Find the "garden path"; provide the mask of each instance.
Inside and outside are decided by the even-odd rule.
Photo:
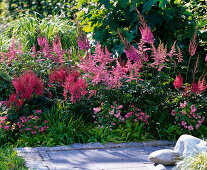
[[[31,148],[27,147],[23,148],[17,148],[18,155],[23,156],[26,162],[26,166],[30,169],[45,170],[91,170],[151,170],[155,169],[155,165],[149,161],[148,157],[151,152],[161,149],[172,149],[175,143],[166,141],[152,141],[147,143],[141,143],[135,142],[118,144],[110,143],[103,145],[100,143],[78,144],[74,144],[69,146],[49,147],[41,147]],[[170,170],[174,167],[170,166],[166,166],[167,170]]]

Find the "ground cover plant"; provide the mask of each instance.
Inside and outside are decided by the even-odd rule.
[[[25,164],[23,158],[17,156],[17,154],[11,146],[5,146],[0,148],[0,169],[11,169],[16,170],[20,169],[24,170],[29,169],[25,167]]]
[[[115,54],[111,47],[106,46],[107,42],[90,41],[82,28],[81,21],[76,20],[70,23],[61,17],[55,16],[51,19],[45,18],[41,19],[37,16],[27,15],[20,17],[6,25],[7,30],[2,30],[0,66],[0,145],[8,144],[18,146],[45,146],[68,145],[74,143],[101,142],[127,142],[160,139],[176,140],[182,134],[190,134],[202,138],[207,135],[206,120],[207,100],[206,91],[207,85],[205,81],[206,77],[207,58],[204,48],[199,47],[199,28],[194,27],[187,31],[192,32],[185,42],[172,40],[160,39],[159,34],[149,26],[147,21],[138,9],[134,10],[136,22],[136,41],[132,41],[121,28],[116,30],[116,38],[122,47],[122,52]],[[156,7],[162,9],[165,4],[162,0]],[[147,11],[146,7],[145,2],[142,7]],[[110,8],[115,5],[113,1]]]

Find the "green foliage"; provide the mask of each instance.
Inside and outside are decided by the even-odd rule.
[[[54,1],[48,0],[37,0],[34,2],[30,0],[8,0],[10,1],[5,1],[3,7],[2,5],[2,10],[6,12],[5,13],[9,13],[10,16],[11,14],[13,18],[17,18],[15,17],[21,14],[26,12],[24,11],[31,13],[35,12],[39,14],[41,18],[45,17],[49,15],[64,14],[64,16],[68,18],[72,18],[75,11],[74,7],[75,5],[75,1],[71,0],[66,0],[68,1],[62,0],[58,0]],[[5,14],[3,15],[5,18]]]
[[[123,54],[123,45],[120,40],[118,33],[118,31],[130,42],[135,46],[134,40],[136,41],[139,39],[140,35],[137,27],[141,25],[138,20],[138,14],[136,11],[136,7],[143,14],[156,39],[160,39],[164,42],[172,45],[175,40],[178,40],[179,47],[181,44],[183,49],[187,50],[189,40],[193,35],[192,31],[194,30],[195,24],[194,20],[189,20],[191,13],[185,10],[186,8],[174,3],[174,1],[160,0],[146,0],[142,1],[138,0],[131,1],[127,0],[101,1],[100,0],[94,1],[88,1],[80,1],[77,7],[83,7],[78,14],[78,18],[81,22],[84,27],[82,28],[87,32],[93,32],[93,38],[104,46],[106,46],[111,51],[115,52],[115,50],[119,54]]]
[[[0,69],[0,95],[1,93],[0,97],[0,101],[5,101],[7,97],[7,96],[13,89],[11,82],[11,79],[7,72],[4,70],[4,71]]]
[[[67,110],[67,108],[63,106],[65,105],[60,103],[56,106],[52,107],[52,109],[48,111],[43,113],[42,115],[47,121],[48,119],[48,125],[49,127],[46,141],[44,143],[49,146],[53,145],[68,145],[74,143],[82,143],[87,142],[88,136],[87,132],[90,127],[90,125],[86,125],[80,116],[78,119],[74,119],[74,117],[71,112]]]
[[[19,170],[19,169],[24,170],[29,169],[27,168],[26,168],[24,160],[21,157],[17,156],[17,152],[13,150],[15,149],[10,146],[4,146],[0,148],[0,169],[4,169]]]
[[[26,14],[28,15],[21,16],[17,19],[13,21],[8,23],[6,27],[2,30],[6,36],[7,34],[9,38],[10,37],[14,37],[19,40],[22,44],[22,48],[27,51],[28,49],[32,49],[34,43],[36,47],[39,50],[38,46],[37,37],[41,37],[45,36],[51,45],[57,34],[61,39],[61,44],[63,49],[68,50],[72,48],[73,50],[77,50],[77,44],[75,34],[76,36],[76,30],[72,22],[67,20],[62,16],[57,16],[57,15],[50,18],[39,19],[36,14],[33,18],[34,16]]]

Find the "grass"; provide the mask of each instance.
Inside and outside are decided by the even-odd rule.
[[[4,146],[0,148],[0,169],[3,170],[24,170],[29,169],[25,167],[25,163],[23,159],[24,158],[22,158],[18,156],[16,151],[13,150],[15,149],[11,147],[13,146]]]
[[[195,155],[193,156],[189,156],[187,157],[183,160],[184,162],[181,167],[180,169],[183,170],[187,170],[185,169],[192,170],[207,170],[207,152],[202,151],[204,152],[199,152]]]

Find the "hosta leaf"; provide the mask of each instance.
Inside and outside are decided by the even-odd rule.
[[[159,5],[159,6],[161,9],[165,9],[165,5],[169,3],[167,0],[160,0]]]
[[[154,5],[160,0],[148,0],[148,1],[144,3],[142,11],[143,12],[149,11],[153,5]]]
[[[100,5],[104,5],[106,9],[109,9],[110,7],[110,0],[99,0]]]
[[[124,8],[126,8],[127,4],[128,4],[129,0],[119,0],[120,6]]]

